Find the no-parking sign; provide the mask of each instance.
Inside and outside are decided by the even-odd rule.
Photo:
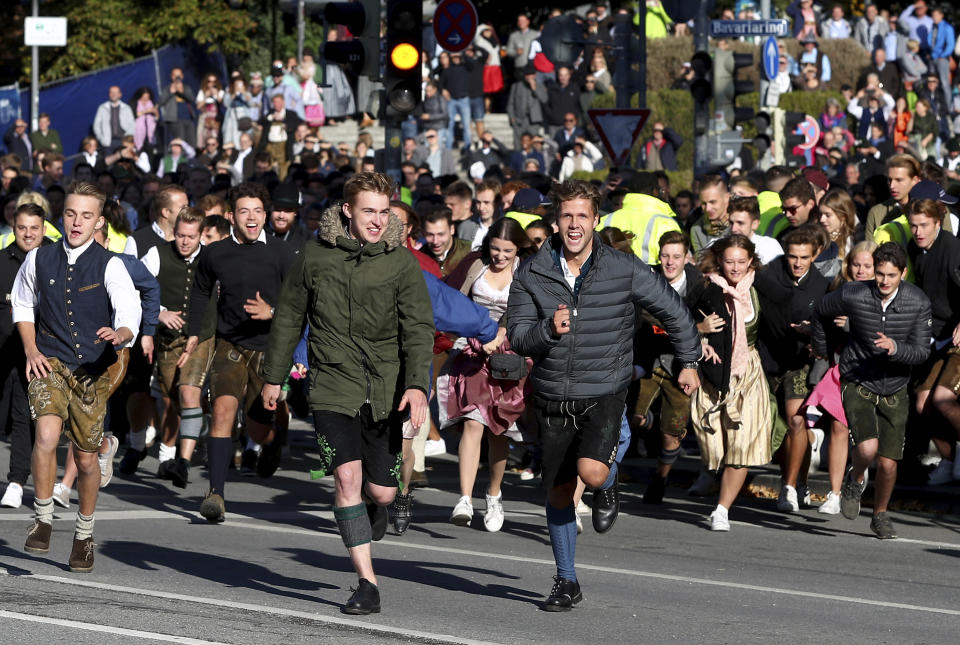
[[[433,29],[439,45],[449,52],[460,52],[467,48],[474,38],[478,27],[478,18],[476,10],[471,0],[442,0],[437,7],[433,19]]]

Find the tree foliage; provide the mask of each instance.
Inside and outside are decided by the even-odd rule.
[[[245,8],[232,9],[225,0],[166,0],[161,3],[148,0],[64,0],[53,6],[44,6],[44,14],[54,13],[68,17],[68,46],[61,48],[40,48],[42,82],[51,81],[134,59],[148,54],[151,50],[182,39],[189,39],[229,55],[249,51],[257,24]],[[23,46],[22,62],[23,80],[28,82],[30,70],[29,50]]]

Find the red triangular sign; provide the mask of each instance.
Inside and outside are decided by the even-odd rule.
[[[637,138],[651,114],[651,110],[646,108],[634,108],[628,109],[616,108],[588,109],[588,114],[608,153],[614,165],[620,165],[627,161],[631,150]]]

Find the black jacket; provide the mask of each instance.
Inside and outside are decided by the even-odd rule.
[[[635,305],[639,304],[662,322],[673,341],[677,357],[684,362],[696,361],[702,354],[694,322],[683,301],[660,274],[635,257],[604,246],[598,235],[594,234],[592,255],[578,281],[579,288],[575,295],[565,279],[559,261],[562,245],[559,235],[555,235],[528,261],[521,265],[511,285],[507,318],[508,337],[514,350],[535,360],[531,377],[534,390],[542,398],[555,401],[597,398],[626,390],[632,379],[633,365],[632,356],[635,327]],[[561,303],[571,310],[570,332],[558,338],[552,334],[551,319]]]
[[[810,336],[795,329],[790,325],[813,321],[817,303],[825,295],[830,283],[813,265],[797,286],[792,276],[785,256],[780,256],[758,271],[754,282],[763,313],[759,323],[758,351],[765,372],[778,376],[790,370],[799,369],[811,361],[807,346],[810,341]]]
[[[908,253],[912,262],[915,284],[920,287],[931,301],[932,313],[932,337],[936,340],[950,337],[953,331],[960,322],[960,240],[950,233],[942,230],[928,251],[921,250],[912,237],[908,244]]]
[[[921,364],[929,358],[932,319],[930,301],[919,287],[902,281],[898,292],[884,313],[881,304],[881,297],[874,281],[848,282],[824,297],[817,306],[812,325],[812,343],[816,356],[827,357],[828,348],[822,320],[830,324],[836,316],[848,315],[850,330],[847,344],[842,350],[839,365],[842,378],[858,383],[876,394],[891,395],[907,386],[912,366]],[[896,350],[892,356],[874,344],[879,331],[896,342]]]
[[[4,352],[4,358],[9,359],[14,358],[18,360],[24,359],[22,343],[12,318],[12,290],[18,272],[26,255],[15,242],[0,251],[0,306],[0,352]],[[45,237],[42,242],[42,246],[54,243]],[[8,352],[16,352],[12,357]]]
[[[644,310],[640,315],[637,332],[634,339],[634,364],[641,366],[648,373],[652,372],[653,368],[659,366],[674,377],[680,372],[673,351],[673,345],[670,339],[663,331],[663,326],[654,316]],[[685,291],[682,298],[694,319],[701,315],[696,313],[707,284],[702,273],[690,264],[685,264],[684,271],[686,280]]]

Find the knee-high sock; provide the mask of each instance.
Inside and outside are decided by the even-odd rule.
[[[575,565],[575,550],[577,533],[575,507],[572,503],[567,507],[562,509],[556,509],[547,501],[546,506],[546,513],[548,528],[557,569],[557,576],[567,580],[576,580]]]
[[[223,495],[225,482],[233,449],[232,439],[228,437],[211,437],[208,437],[208,474],[210,482],[210,488],[212,492]]]

